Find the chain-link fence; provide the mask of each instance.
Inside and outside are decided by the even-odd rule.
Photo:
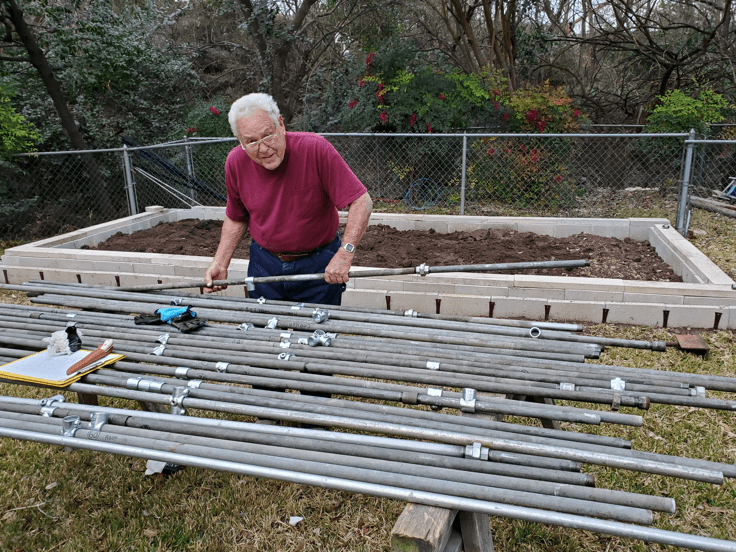
[[[647,190],[651,196],[661,198],[668,217],[680,227],[682,209],[675,206],[685,183],[695,195],[709,196],[724,189],[736,172],[736,152],[733,141],[687,141],[687,134],[598,133],[557,135],[468,134],[325,134],[372,194],[375,210],[445,214],[596,217],[632,216],[638,206],[634,199],[630,209],[622,209],[621,198],[631,197],[631,190]],[[86,153],[62,152],[17,156],[11,165],[0,165],[0,238],[30,241],[134,214],[153,204],[175,209],[198,205],[221,206],[225,204],[224,163],[228,152],[236,143],[234,139],[199,139],[143,147],[135,146]],[[693,149],[686,174],[687,145]]]

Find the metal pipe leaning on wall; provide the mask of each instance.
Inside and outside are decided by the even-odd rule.
[[[717,552],[736,552],[736,543],[705,537],[568,514],[457,497],[422,491],[407,493],[405,489],[384,485],[361,483],[328,476],[314,476],[286,470],[245,465],[235,462],[208,459],[194,456],[160,451],[138,447],[78,439],[74,437],[0,428],[0,436],[4,437],[109,453],[222,471],[255,477],[262,477],[347,491],[407,501],[410,495],[412,502],[465,511],[485,513],[491,515],[562,526],[686,548]]]

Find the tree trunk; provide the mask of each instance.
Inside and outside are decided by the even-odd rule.
[[[79,150],[89,150],[88,146],[77,126],[60,85],[54,76],[53,71],[43,51],[36,40],[32,31],[24,19],[22,11],[15,0],[3,0],[8,10],[11,21],[20,39],[28,54],[30,63],[36,68],[53,102],[61,121],[62,127],[69,138],[73,148]],[[89,182],[97,191],[101,210],[113,213],[111,202],[100,173],[94,159],[91,154],[87,154],[82,156],[89,174]]]

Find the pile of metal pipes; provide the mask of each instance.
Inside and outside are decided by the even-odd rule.
[[[255,477],[263,477],[467,511],[564,526],[700,550],[736,550],[736,545],[731,542],[633,525],[652,523],[652,511],[674,513],[675,505],[673,499],[595,488],[584,474],[569,471],[506,465],[506,473],[498,473],[494,464],[473,453],[478,447],[265,425],[181,415],[137,411],[67,403],[59,396],[44,400],[0,397],[0,436],[61,446],[117,454],[162,463],[211,469]],[[186,399],[175,402],[179,410],[189,406]],[[191,400],[192,408],[200,407],[203,400]]]
[[[524,328],[488,323],[486,319],[451,320],[439,317],[427,318],[375,311],[266,302],[245,299],[120,292],[71,286],[33,284],[22,287],[42,294],[33,298],[34,302],[118,313],[150,313],[172,303],[191,305],[201,319],[240,325],[211,324],[192,334],[171,336],[161,356],[194,362],[204,359],[193,339],[219,354],[218,361],[266,369],[380,379],[440,387],[465,388],[483,392],[596,403],[647,409],[650,402],[691,407],[736,410],[736,401],[705,397],[707,390],[736,392],[736,379],[587,363],[584,358],[598,355],[603,346],[625,346],[662,350],[663,343],[604,339],[556,329],[554,324]],[[151,335],[134,339],[132,318],[123,316],[115,320],[130,338],[115,346],[132,354],[146,354],[158,347]],[[65,311],[57,311],[57,323],[68,321]],[[110,333],[109,326],[96,331]],[[78,324],[88,320],[80,315]],[[42,316],[51,323],[51,314]]]
[[[540,502],[525,493],[546,495],[536,484],[578,489],[557,497],[599,503],[581,492],[594,486],[594,478],[580,472],[581,462],[715,483],[736,475],[733,465],[632,451],[629,441],[359,401],[280,393],[241,385],[322,393],[474,412],[508,414],[587,423],[643,424],[639,415],[526,403],[478,395],[474,390],[553,398],[555,390],[575,393],[577,401],[596,395],[596,402],[616,404],[644,407],[642,389],[630,389],[630,382],[654,387],[689,391],[675,396],[699,400],[709,407],[733,409],[731,403],[693,395],[689,390],[697,386],[726,390],[736,389],[734,379],[678,375],[674,379],[658,372],[584,364],[588,349],[527,349],[524,342],[540,343],[532,337],[518,337],[508,349],[493,337],[463,341],[460,329],[404,331],[402,320],[421,320],[421,316],[389,315],[393,320],[380,323],[393,332],[408,334],[410,339],[359,332],[314,334],[309,331],[361,311],[330,308],[327,318],[318,306],[272,305],[244,300],[250,309],[277,307],[279,312],[252,313],[236,310],[238,327],[211,323],[192,334],[178,334],[169,326],[136,326],[131,316],[119,312],[150,312],[173,303],[188,304],[198,296],[179,301],[170,295],[153,302],[108,299],[85,307],[112,313],[0,305],[0,357],[7,361],[46,348],[41,339],[73,322],[83,335],[84,348],[92,348],[112,336],[116,351],[127,356],[111,369],[99,370],[66,388],[84,395],[105,395],[172,407],[174,413],[200,409],[401,437],[394,438],[207,420],[219,428],[258,435],[245,438],[201,428],[199,418],[64,404],[57,398],[40,402],[7,398],[0,401],[14,415],[0,414],[0,436],[11,437],[286,480],[403,499],[427,504],[580,528],[616,535],[705,550],[724,550],[722,541],[627,525],[631,523],[651,523],[642,512],[619,512],[618,507],[633,507],[607,498],[604,507]],[[293,465],[259,463],[232,444],[246,442],[268,447],[281,446],[285,441]],[[124,421],[107,425],[131,425],[141,431],[168,432],[159,434],[134,433],[125,441],[106,425],[84,424],[105,413]],[[470,463],[472,474],[445,487],[436,485],[429,467],[465,471]],[[294,465],[293,458],[306,458],[305,451],[360,457],[344,463],[318,458],[313,462],[330,466],[312,470],[311,459]],[[581,378],[572,390],[528,374],[561,372]],[[218,307],[197,307],[198,316],[212,320],[210,313],[227,318],[226,300],[212,298]],[[467,334],[499,335],[486,331],[496,323],[433,319],[472,325]],[[510,478],[524,482],[525,487],[503,487],[501,483],[477,477],[479,473],[495,478]],[[301,313],[283,327],[270,321],[283,313],[283,307]],[[378,460],[405,465],[411,456],[409,472],[375,467]],[[604,388],[616,375],[625,373],[626,389]],[[376,479],[362,479],[351,470],[387,472]],[[633,509],[673,511],[674,504],[656,506],[639,504]],[[186,440],[183,436],[224,439],[220,445]],[[67,420],[67,434],[58,434],[58,423],[68,416],[80,416],[80,420]],[[148,418],[179,421],[155,429]],[[269,448],[247,453],[278,457]],[[47,305],[54,296],[46,293],[35,300]],[[333,448],[337,440],[347,447],[344,453]],[[300,322],[309,324],[305,331],[294,331]],[[449,392],[442,387],[464,388],[462,393]],[[223,455],[205,452],[213,449],[230,451]],[[426,388],[409,385],[405,382],[437,386]],[[47,430],[26,423],[53,425]],[[253,326],[267,317],[264,329]],[[493,385],[511,385],[497,392]],[[619,520],[605,522],[588,516]],[[437,480],[448,480],[438,471]]]

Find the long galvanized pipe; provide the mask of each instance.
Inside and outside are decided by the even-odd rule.
[[[377,314],[336,310],[324,305],[320,309],[329,313],[330,319],[354,322],[364,322],[395,325],[453,331],[461,331],[526,338],[532,338],[593,344],[610,347],[623,347],[661,351],[666,350],[666,342],[618,339],[576,335],[569,332],[541,328],[534,326],[530,329],[480,324],[476,323],[392,315],[388,314]],[[242,312],[263,313],[285,316],[312,317],[313,309],[291,306],[271,305],[267,303],[218,302],[210,297],[189,297],[186,302],[187,306],[220,309]],[[165,305],[169,305],[170,297],[151,294],[71,288],[73,292],[68,295],[125,301],[139,301]],[[55,286],[40,286],[33,286],[38,290],[53,294],[64,292],[66,288]]]
[[[115,413],[116,409],[107,409],[108,423],[118,426],[161,431],[242,442],[271,445],[276,442],[285,447],[401,462],[409,460],[415,464],[501,476],[524,481],[545,481],[567,485],[595,487],[594,475],[571,471],[557,470],[492,461],[469,460],[465,456],[465,447],[372,436],[353,436],[366,438],[359,441],[352,439],[348,442],[317,438],[317,434],[331,436],[332,432],[305,430],[311,432],[309,437],[295,436],[288,432],[295,428],[276,426],[282,433],[267,433],[186,423],[189,417],[170,416],[166,419],[140,417]],[[82,420],[89,421],[93,413],[76,409],[74,403],[68,403],[67,408],[54,408],[49,415],[61,419],[69,415],[78,415]],[[0,403],[0,409],[8,415],[16,413],[38,415],[42,412],[39,406]],[[256,424],[243,424],[247,427]]]
[[[568,391],[554,388],[551,384],[509,383],[512,379],[501,382],[493,381],[489,378],[430,370],[404,369],[397,375],[395,368],[373,365],[369,368],[348,366],[344,363],[311,363],[265,358],[256,354],[241,355],[231,353],[222,355],[217,359],[221,362],[277,368],[287,370],[298,370],[329,374],[337,373],[361,377],[384,379],[399,379],[406,382],[423,383],[438,386],[461,387],[471,387],[479,391],[495,393],[520,394],[547,398],[609,404],[618,398],[621,406],[634,407],[644,409],[649,409],[649,399],[645,396],[631,396],[601,389],[593,392],[572,390]],[[196,348],[166,348],[161,354],[166,356],[196,360],[211,360],[211,353],[201,352]],[[38,340],[26,339],[21,336],[0,335],[0,343],[12,345],[22,345],[37,349],[45,348]],[[116,351],[124,354],[130,352],[149,354],[152,350],[122,341],[117,341]]]
[[[518,271],[523,270],[562,268],[568,269],[589,266],[589,260],[569,260],[567,261],[552,261],[484,264],[441,266],[430,266],[422,265],[417,267],[373,269],[358,269],[349,271],[348,276],[352,278],[399,275],[462,272]],[[290,282],[324,280],[325,273],[316,273],[314,274],[300,274],[224,280],[211,282],[215,286],[221,286],[284,282]],[[177,283],[145,285],[114,288],[123,291],[146,291],[179,289],[207,287],[207,281],[182,281]]]
[[[293,450],[292,454],[299,454],[299,462],[294,462],[294,457],[285,457],[288,451],[276,451],[277,447],[246,445],[235,443],[217,443],[212,439],[205,439],[203,444],[191,444],[179,435],[168,435],[148,430],[121,430],[111,434],[118,445],[140,446],[154,450],[173,452],[211,459],[228,461],[279,469],[287,469],[308,474],[337,477],[370,483],[399,486],[407,489],[437,492],[455,496],[487,500],[492,497],[501,503],[512,504],[644,524],[651,524],[653,520],[651,511],[634,507],[555,495],[490,486],[482,475],[474,473],[475,484],[462,481],[463,477],[448,470],[435,469],[403,463],[373,462],[363,461],[361,466],[340,463],[341,458],[336,458],[330,455]],[[0,418],[0,427],[25,430],[41,433],[59,434],[59,426],[39,422],[17,421]],[[81,439],[94,439],[109,432],[78,428],[74,436]],[[445,478],[432,477],[432,472]]]
[[[388,325],[361,323],[336,323],[328,321],[320,323],[307,321],[294,317],[283,317],[277,320],[276,327],[283,329],[292,328],[307,331],[321,330],[333,332],[405,339],[436,343],[451,343],[508,349],[538,351],[559,353],[564,352],[582,354],[590,358],[597,358],[600,353],[600,347],[588,344],[564,343],[559,342],[497,336],[490,336],[486,334],[467,334],[459,332],[440,332],[428,329],[417,331],[407,332],[405,328],[389,329]],[[45,294],[30,300],[36,303],[60,305],[86,309],[94,309],[126,313],[136,312],[146,313],[151,310],[148,303],[103,300]],[[196,312],[201,318],[221,322],[238,323],[249,322],[264,326],[273,318],[266,315],[209,309],[200,309]]]
[[[157,451],[147,449],[60,436],[6,429],[0,429],[0,436],[43,443],[103,452],[222,471],[257,477],[262,477],[341,490],[414,502],[446,508],[480,513],[541,523],[546,523],[670,545],[685,548],[704,550],[710,552],[736,552],[736,542],[679,533],[609,521],[515,506],[511,506],[420,491],[407,494],[405,490],[399,488],[372,484],[361,484],[327,476],[314,476],[283,470],[244,465],[232,462],[209,460],[187,455]]]
[[[472,323],[527,328],[537,327],[543,329],[573,332],[580,332],[585,328],[579,324],[542,321],[536,321],[448,315],[423,313],[412,311],[411,316],[440,320],[447,320]],[[66,282],[53,282],[46,280],[31,280],[24,284],[0,284],[0,289],[6,289],[34,293],[34,286],[60,288],[93,289],[119,289],[106,286]],[[329,305],[331,312],[336,310],[374,314],[388,314],[396,316],[408,316],[409,311],[399,311],[387,309],[377,309],[355,306]],[[228,303],[243,303],[257,304],[257,300],[244,297],[225,296],[214,293],[207,297],[212,300]],[[163,290],[156,293],[170,297],[186,299],[193,298],[201,298],[202,294],[196,294],[168,291]],[[269,300],[265,303],[271,305],[293,306],[295,302]],[[304,303],[305,308],[324,308],[324,305],[315,303]]]
[[[579,450],[557,446],[523,443],[514,440],[486,438],[478,439],[478,435],[470,435],[459,432],[450,432],[356,419],[348,420],[335,416],[280,410],[271,408],[236,404],[230,402],[205,400],[186,397],[180,400],[183,409],[208,410],[268,419],[278,419],[299,423],[327,425],[360,431],[374,432],[420,439],[428,439],[449,444],[471,445],[475,442],[494,450],[608,466],[612,468],[626,469],[718,484],[723,484],[723,472],[714,470],[683,466],[664,462],[629,458],[615,455]],[[160,404],[169,404],[171,398],[152,393],[113,388],[105,388],[103,393],[107,396]],[[103,394],[100,386],[75,383],[69,386],[67,390],[89,394]]]

